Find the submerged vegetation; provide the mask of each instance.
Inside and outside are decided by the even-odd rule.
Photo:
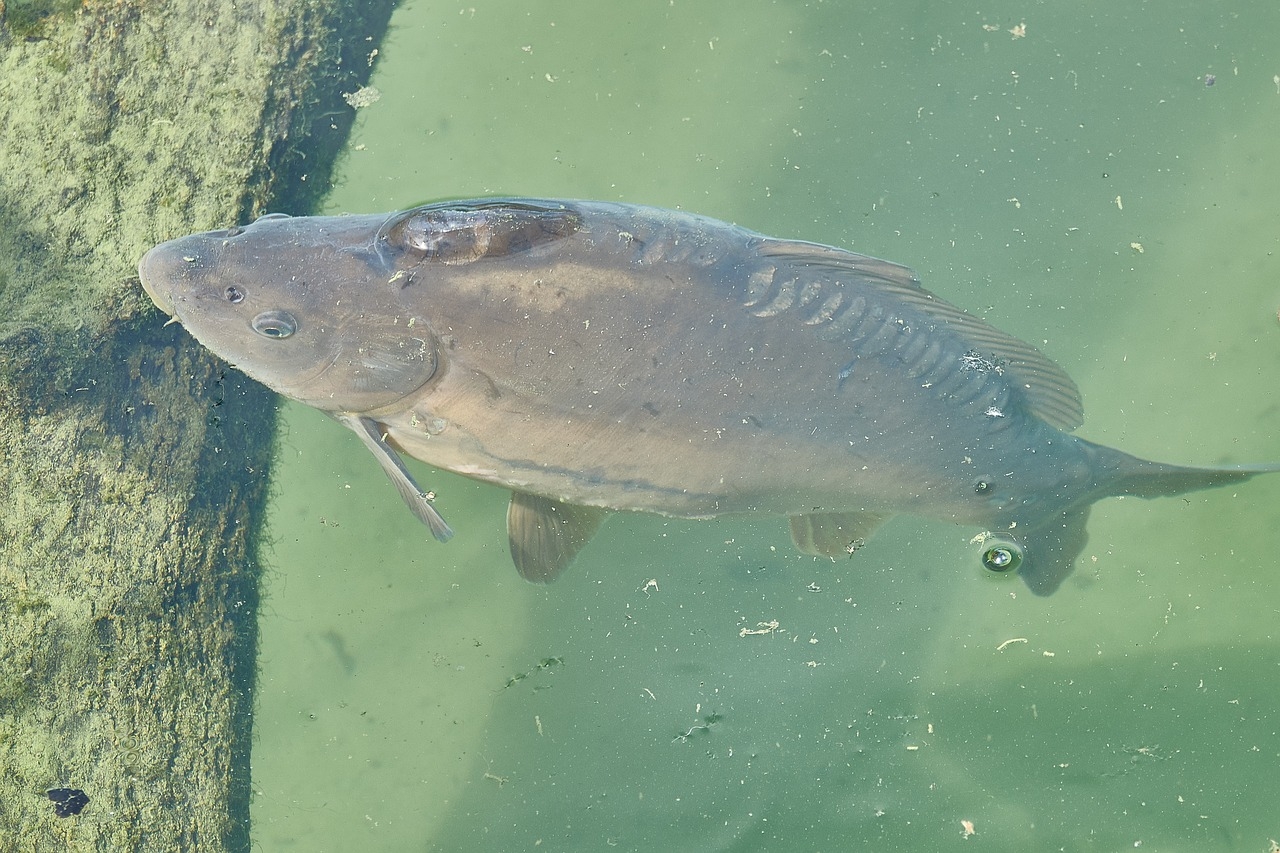
[[[29,40],[48,38],[48,27],[54,19],[74,12],[82,5],[79,0],[0,0],[0,20],[14,37]]]

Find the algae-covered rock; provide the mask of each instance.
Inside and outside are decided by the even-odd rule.
[[[332,160],[353,112],[340,98],[366,82],[369,54],[386,24],[390,3],[365,4],[359,13],[325,0],[232,3],[186,0],[171,3],[10,0],[0,4],[0,364],[0,806],[0,850],[247,850],[250,731],[255,659],[258,564],[254,545],[267,489],[274,416],[274,398],[209,356],[177,326],[166,327],[137,285],[135,264],[145,249],[164,238],[247,219],[270,207],[303,213],[327,185]]]

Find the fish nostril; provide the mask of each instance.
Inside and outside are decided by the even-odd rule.
[[[246,293],[241,288],[235,285],[229,285],[224,292],[225,299],[232,304],[238,304],[244,301]]]

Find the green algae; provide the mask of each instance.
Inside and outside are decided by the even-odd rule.
[[[335,138],[344,136],[350,116],[315,126],[317,115],[369,69],[361,59],[386,21],[383,2],[359,10],[318,0],[247,5],[181,0],[172,4],[9,2],[0,23],[0,337],[0,767],[0,848],[19,838],[32,850],[247,849],[251,720],[256,669],[259,562],[257,545],[274,438],[272,395],[216,361],[176,326],[167,327],[138,286],[135,265],[144,250],[162,239],[243,219],[277,205],[301,211],[327,186]],[[58,818],[44,792],[62,785],[84,790],[90,802],[78,816]]]
[[[32,40],[46,38],[57,17],[67,15],[80,6],[79,0],[9,0],[8,4],[0,4],[4,23],[14,37],[21,39]]]

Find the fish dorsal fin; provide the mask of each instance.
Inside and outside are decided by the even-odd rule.
[[[520,575],[531,583],[546,583],[552,581],[568,566],[597,530],[605,517],[606,510],[564,503],[544,497],[516,492],[512,496],[507,515],[507,524],[511,557]]]
[[[798,550],[807,555],[832,557],[851,555],[869,540],[875,531],[891,515],[866,512],[848,512],[844,513],[810,513],[790,517],[791,536]]]
[[[420,489],[396,453],[385,441],[379,424],[370,418],[344,413],[338,413],[333,416],[354,432],[375,457],[383,471],[395,486],[402,499],[419,520],[428,526],[437,540],[443,542],[448,541],[453,535],[453,531],[431,504],[427,493]]]
[[[1003,332],[924,289],[910,267],[818,244],[762,238],[757,246],[763,257],[774,265],[772,276],[760,271],[751,281],[746,306],[762,317],[793,309],[803,312],[805,323],[816,327],[819,333],[838,335],[854,325],[874,298],[893,300],[933,327],[932,332],[953,335],[999,370],[1003,378],[1022,395],[1032,413],[1057,428],[1071,430],[1083,423],[1083,407],[1077,386],[1058,365],[1029,344]]]

